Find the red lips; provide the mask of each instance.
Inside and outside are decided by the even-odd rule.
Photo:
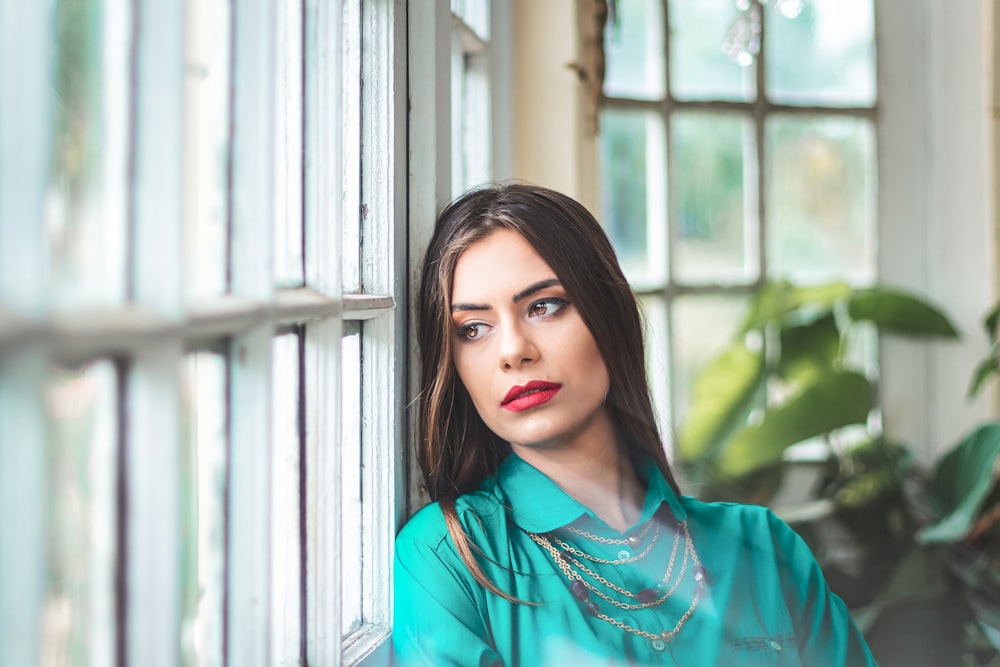
[[[511,388],[501,403],[502,407],[508,410],[517,412],[546,403],[554,397],[561,388],[561,384],[542,381],[532,381],[523,386],[516,385]]]

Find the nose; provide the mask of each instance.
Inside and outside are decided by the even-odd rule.
[[[519,368],[523,365],[537,361],[539,354],[539,350],[525,325],[518,323],[512,323],[502,327],[500,333],[499,359],[501,368],[506,370]]]

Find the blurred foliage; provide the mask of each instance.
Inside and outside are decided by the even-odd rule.
[[[1000,325],[1000,302],[984,317],[984,327],[990,342],[990,349],[986,358],[982,360],[974,372],[969,391],[969,397],[973,399],[979,392],[986,381],[1000,373],[1000,337],[998,337],[998,325]]]
[[[687,418],[679,432],[679,453],[686,477],[704,498],[768,504],[795,463],[786,457],[786,449],[807,440],[821,445],[825,452],[809,494],[813,508],[788,512],[788,520],[812,547],[832,589],[848,604],[882,666],[957,664],[967,667],[996,667],[1000,648],[1000,422],[975,427],[925,472],[905,444],[893,442],[868,425],[877,408],[877,394],[853,341],[860,327],[874,328],[878,333],[941,340],[956,340],[959,334],[943,312],[913,294],[881,288],[853,289],[841,282],[805,288],[784,282],[767,285],[756,293],[733,343],[705,366],[696,378]],[[994,346],[976,374],[972,394],[997,373],[999,308],[989,313],[985,323]]]
[[[943,312],[912,294],[881,288],[853,289],[841,282],[802,288],[785,281],[768,284],[756,293],[734,340],[697,375],[692,389],[691,404],[679,433],[679,453],[687,478],[701,490],[702,497],[765,501],[777,492],[786,449],[814,437],[828,443],[845,439],[845,429],[862,430],[877,406],[876,390],[852,347],[852,337],[862,325],[876,328],[878,332],[947,339],[957,339],[958,333]],[[744,492],[753,475],[761,484],[742,497],[731,497],[734,487]],[[769,469],[778,474],[759,475]]]

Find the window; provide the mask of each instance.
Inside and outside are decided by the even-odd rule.
[[[512,65],[510,61],[511,3],[482,0],[453,0],[449,2],[415,2],[408,6],[410,107],[408,135],[409,174],[408,212],[409,258],[411,289],[416,290],[422,256],[430,240],[437,215],[451,199],[468,188],[509,174],[511,160],[502,147],[511,143],[510,119],[503,105],[511,96],[506,86]],[[399,515],[400,526],[406,516],[428,502],[413,447],[407,449],[406,513]],[[409,378],[409,396],[416,396],[419,389],[416,371]],[[410,412],[408,428],[416,432],[416,410]],[[409,361],[412,369],[419,368],[414,344]]]
[[[606,30],[607,70],[601,116],[600,163],[602,186],[602,216],[628,276],[643,300],[648,319],[654,398],[666,422],[683,416],[693,373],[732,337],[749,293],[767,280],[786,279],[804,285],[837,279],[865,286],[876,278],[876,195],[874,9],[872,1],[782,0],[670,0],[664,3],[620,0]]]
[[[452,20],[451,78],[452,122],[452,191],[456,196],[471,187],[489,181],[491,172],[491,135],[490,18],[490,3],[486,0],[451,0]]]
[[[6,7],[0,15],[0,128],[4,149],[0,164],[0,547],[0,661],[4,664],[354,665],[387,638],[391,613],[391,547],[397,515],[404,427],[406,236],[406,6],[389,0],[139,3],[116,0],[61,0]]]

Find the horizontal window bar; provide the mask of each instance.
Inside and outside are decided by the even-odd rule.
[[[672,110],[681,110],[722,111],[752,113],[780,113],[818,115],[829,115],[874,118],[877,114],[877,108],[868,106],[809,106],[771,103],[761,99],[750,101],[708,100],[681,100],[671,99],[668,104]],[[664,109],[665,100],[647,100],[613,97],[603,97],[602,107],[641,111],[656,111]]]
[[[380,296],[353,294],[344,296],[344,320],[367,320],[392,310],[394,306],[393,298],[386,296]]]
[[[485,52],[488,46],[487,41],[482,37],[460,17],[453,14],[452,19],[453,29],[458,30],[461,40],[464,53],[477,54]]]
[[[347,665],[357,664],[372,653],[389,638],[391,631],[386,625],[369,623],[360,627],[343,640],[343,662]]]
[[[338,316],[350,321],[370,319],[394,309],[394,300],[389,296],[353,294],[336,299],[307,288],[277,290],[272,302],[265,302],[229,295],[191,307],[184,321],[174,321],[140,307],[130,306],[59,311],[40,321],[25,319],[0,308],[0,353],[8,352],[29,342],[46,344],[58,359],[80,360],[96,356],[128,353],[163,338],[180,338],[188,345],[238,334],[260,324],[272,323],[276,326],[301,323]]]

